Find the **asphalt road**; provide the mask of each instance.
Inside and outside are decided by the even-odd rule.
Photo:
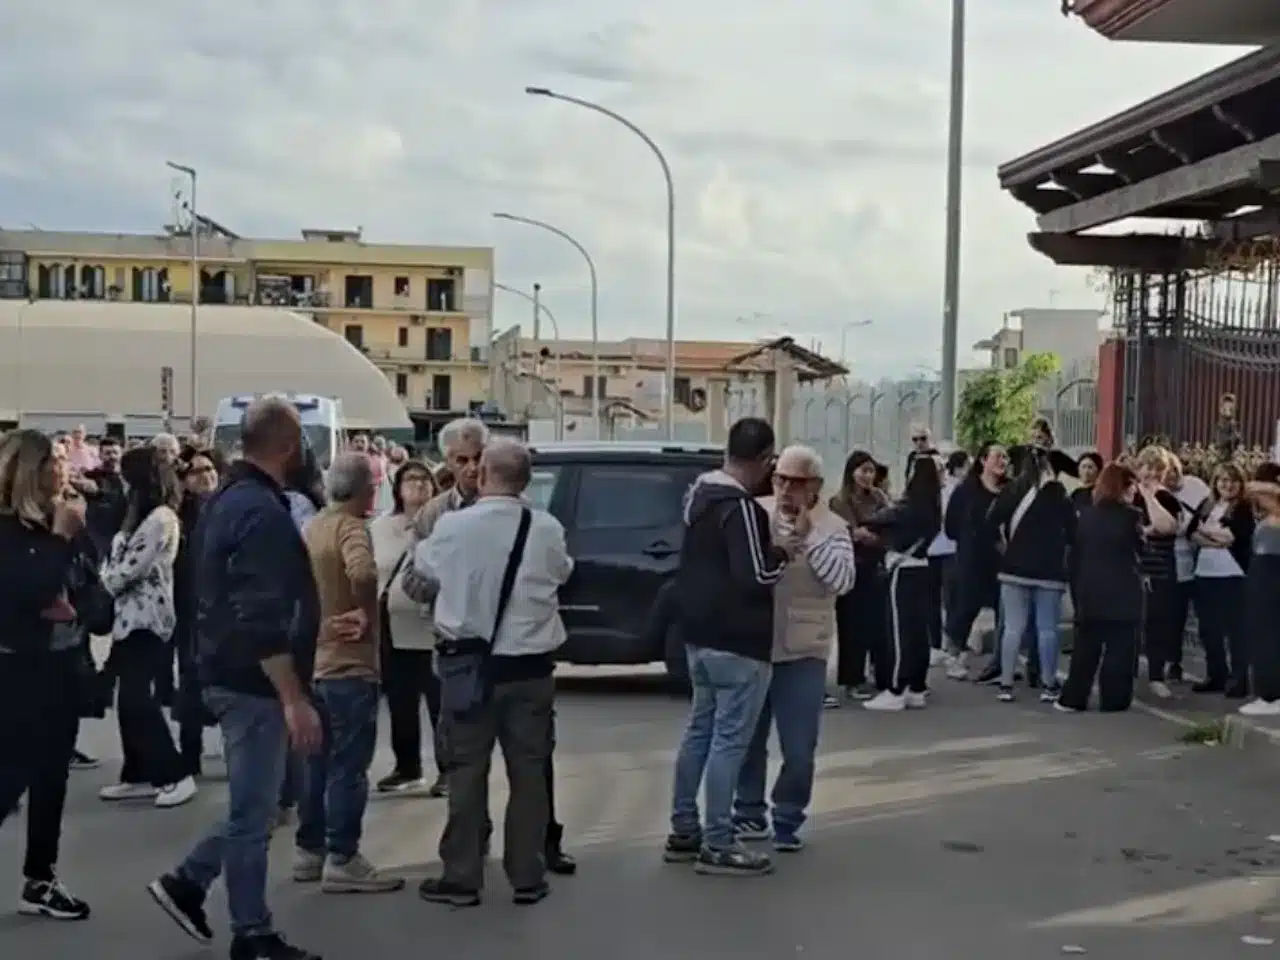
[[[989,690],[937,680],[933,706],[919,713],[879,716],[848,708],[826,714],[808,850],[781,860],[774,876],[756,879],[708,878],[661,862],[659,850],[665,831],[672,754],[685,708],[646,678],[576,677],[564,682],[560,699],[559,806],[581,867],[578,877],[555,880],[552,897],[534,908],[515,907],[495,865],[484,907],[457,911],[420,902],[413,893],[337,898],[292,885],[286,876],[291,838],[281,834],[275,843],[271,899],[283,930],[333,960],[430,955],[496,960],[527,954],[617,960],[818,956],[885,958],[1034,958],[1084,951],[1096,957],[1226,958],[1274,953],[1275,947],[1246,944],[1241,937],[1280,938],[1280,766],[1271,751],[1181,745],[1174,726],[1143,714],[1065,716],[1031,702],[998,705]],[[222,785],[210,782],[193,804],[172,811],[104,804],[94,794],[117,770],[110,761],[97,771],[73,774],[62,874],[96,911],[86,924],[25,920],[0,909],[0,956],[31,960],[91,956],[97,960],[162,960],[210,955],[184,937],[147,899],[142,886],[183,852],[223,803]],[[366,852],[414,881],[433,870],[444,806],[438,800],[399,798],[372,802],[366,826]],[[20,821],[0,831],[0,861],[11,865],[15,897],[21,853]],[[87,729],[81,743],[107,757],[118,754],[109,720]],[[219,891],[211,907],[221,937],[211,950],[225,957],[225,916]],[[502,802],[500,763],[493,800]],[[389,766],[384,746],[374,773]]]

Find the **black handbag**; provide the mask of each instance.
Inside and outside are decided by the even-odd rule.
[[[493,630],[489,638],[459,638],[439,641],[436,651],[436,670],[440,683],[441,713],[451,718],[462,718],[488,703],[492,690],[488,667],[493,643],[496,639],[510,600],[519,566],[524,555],[531,523],[531,510],[524,506],[511,551],[508,557],[500,588]]]

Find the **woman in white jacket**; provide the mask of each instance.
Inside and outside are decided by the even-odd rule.
[[[120,464],[122,478],[128,487],[126,515],[120,532],[114,537],[109,556],[101,572],[102,584],[116,598],[110,664],[119,678],[117,714],[124,759],[119,782],[102,788],[100,798],[109,801],[148,799],[160,807],[172,807],[188,802],[196,795],[196,785],[174,743],[155,688],[156,676],[166,663],[173,670],[173,651],[170,644],[176,625],[173,585],[174,564],[182,535],[177,511],[182,491],[173,465],[158,459],[151,447],[126,452]]]
[[[411,461],[401,466],[392,479],[392,511],[377,518],[369,525],[379,577],[379,617],[382,636],[382,676],[387,696],[395,769],[377,783],[378,792],[391,793],[428,789],[423,776],[422,739],[420,705],[425,698],[433,736],[439,715],[440,690],[433,663],[434,638],[428,608],[409,599],[401,585],[404,567],[413,561],[407,554],[413,543],[413,521],[418,512],[437,492],[430,468],[421,462]],[[445,786],[438,748],[434,751],[438,777],[428,791],[431,796],[444,796]]]

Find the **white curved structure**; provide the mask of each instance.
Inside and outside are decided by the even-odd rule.
[[[189,414],[190,312],[189,305],[46,300],[33,302],[0,300],[0,418],[49,427],[80,421],[97,433],[103,420],[158,421],[161,411],[161,369],[171,366],[174,414],[183,423]],[[355,346],[302,314],[275,308],[210,305],[199,310],[197,415],[212,416],[218,400],[229,395],[283,391],[341,397],[349,425],[388,431],[412,429],[411,421],[388,380]]]

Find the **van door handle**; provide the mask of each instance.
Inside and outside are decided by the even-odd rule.
[[[677,553],[678,549],[665,541],[656,541],[642,550],[643,555],[655,558],[661,558],[668,557]]]

